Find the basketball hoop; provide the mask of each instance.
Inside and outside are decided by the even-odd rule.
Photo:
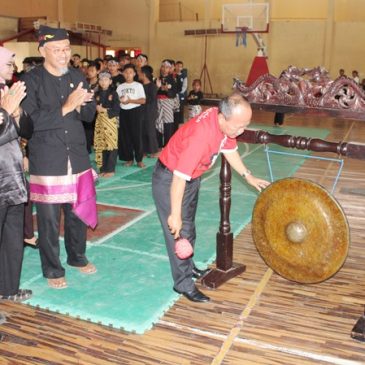
[[[247,47],[247,31],[250,29],[247,27],[236,27],[236,47],[238,47],[241,45],[245,47]]]

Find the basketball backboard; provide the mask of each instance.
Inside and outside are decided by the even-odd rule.
[[[248,2],[250,3],[223,4],[222,9],[222,33],[236,33],[241,30],[243,30],[248,33],[267,33],[269,28],[269,3],[265,2],[259,3]]]

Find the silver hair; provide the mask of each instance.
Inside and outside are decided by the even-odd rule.
[[[219,112],[223,115],[225,119],[229,119],[232,115],[235,108],[239,105],[244,105],[249,106],[247,99],[240,94],[238,93],[233,93],[233,94],[224,98],[220,100],[218,107]]]

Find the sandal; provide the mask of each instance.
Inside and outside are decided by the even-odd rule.
[[[6,300],[16,302],[21,302],[30,299],[32,296],[32,291],[27,289],[19,289],[16,295],[6,295],[0,296],[0,300]]]
[[[67,283],[64,277],[60,277],[62,278],[49,278],[47,279],[49,287],[55,289],[63,289],[67,288]]]

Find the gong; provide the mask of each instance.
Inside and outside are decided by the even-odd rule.
[[[266,263],[270,267],[277,273],[286,279],[302,283],[316,283],[324,281],[334,275],[343,265],[347,256],[349,245],[349,229],[346,217],[339,203],[321,186],[307,180],[296,178],[286,178],[277,181],[268,186],[259,196],[254,207],[252,221],[252,229],[253,239],[258,251]]]

